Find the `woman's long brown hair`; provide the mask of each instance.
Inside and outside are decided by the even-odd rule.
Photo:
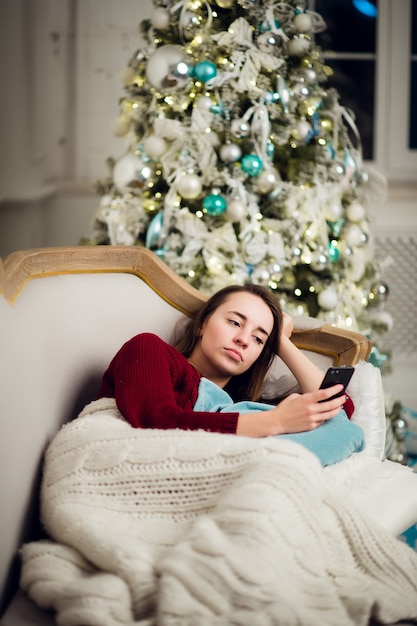
[[[275,296],[265,287],[255,284],[233,285],[223,288],[210,297],[194,315],[182,336],[174,347],[187,358],[190,356],[199,338],[199,331],[203,324],[231,294],[242,292],[250,293],[259,297],[266,303],[273,316],[273,328],[259,357],[246,372],[231,378],[225,389],[232,397],[234,401],[245,400],[255,400],[259,398],[265,377],[275,355],[277,354],[282,323],[282,310]]]

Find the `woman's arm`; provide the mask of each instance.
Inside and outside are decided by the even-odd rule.
[[[326,421],[336,416],[343,407],[344,401],[344,396],[330,400],[334,394],[341,391],[342,385],[335,386],[302,394],[292,394],[287,397],[271,410],[254,413],[239,414],[236,434],[254,437],[260,437],[290,433],[302,432],[312,430],[318,427]]]
[[[318,389],[324,377],[324,373],[298,348],[294,345],[290,339],[293,329],[293,322],[291,317],[287,314],[283,312],[283,324],[280,338],[280,342],[278,351],[278,355],[287,366],[297,380],[303,393],[314,391]]]

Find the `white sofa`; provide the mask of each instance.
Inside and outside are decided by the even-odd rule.
[[[94,399],[101,376],[111,358],[124,341],[139,332],[152,331],[170,342],[177,322],[184,314],[190,314],[205,297],[180,279],[148,250],[136,247],[71,247],[39,249],[13,253],[0,263],[0,375],[2,386],[0,397],[1,432],[0,478],[1,486],[1,538],[0,557],[1,623],[5,626],[19,626],[25,624],[53,624],[53,617],[41,611],[18,589],[19,573],[19,546],[42,535],[38,520],[38,498],[43,454],[48,443],[62,425],[76,416],[85,404]],[[381,470],[370,488],[357,490],[356,498],[362,509],[397,536],[417,521],[417,476],[401,467],[392,472],[392,463],[382,460],[385,421],[378,369],[372,373],[373,389],[365,389],[370,407],[368,450],[380,460]],[[320,324],[317,320],[301,319],[294,322],[303,326],[294,332],[293,340],[316,360],[324,371],[330,363],[362,365],[370,351],[370,341],[361,335]],[[277,363],[270,379],[291,388],[292,383]],[[359,404],[367,382],[352,390],[354,401]]]

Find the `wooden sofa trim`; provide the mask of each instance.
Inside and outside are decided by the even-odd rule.
[[[317,328],[309,330],[294,330],[292,337],[293,342],[301,349],[315,352],[333,358],[335,366],[350,365],[354,365],[360,361],[366,361],[371,351],[372,345],[371,341],[365,336],[359,333],[345,329],[336,328],[330,324],[325,324]]]
[[[206,297],[179,277],[150,250],[140,247],[114,246],[75,246],[73,247],[59,247],[43,248],[13,252],[4,259],[0,285],[0,290],[8,302],[13,302],[30,279],[66,274],[97,273],[128,273],[138,276],[162,298],[184,314],[189,315],[203,303]]]
[[[0,262],[0,291],[9,303],[15,301],[27,282],[31,279],[64,274],[103,273],[130,273],[140,278],[147,284],[164,300],[185,315],[191,315],[208,298],[191,286],[171,270],[163,261],[147,248],[136,246],[74,246],[72,247],[54,247],[33,249],[14,252]],[[299,348],[331,357],[337,365],[353,365],[368,358],[372,345],[369,339],[362,334],[325,324],[316,328],[295,330],[292,339]]]

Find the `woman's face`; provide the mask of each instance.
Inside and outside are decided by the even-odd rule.
[[[259,296],[245,292],[237,292],[229,295],[226,299],[204,322],[199,331],[200,338],[190,356],[189,360],[203,376],[224,387],[232,376],[238,375],[248,370],[260,355],[268,337],[272,331],[274,322],[272,313],[267,305]]]

